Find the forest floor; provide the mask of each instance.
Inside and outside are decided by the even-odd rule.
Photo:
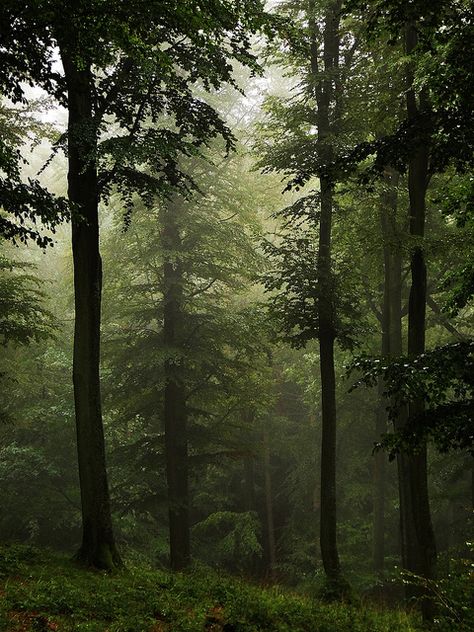
[[[368,606],[344,604],[327,604],[277,588],[263,588],[210,571],[200,570],[175,574],[129,564],[126,570],[110,574],[85,570],[66,557],[41,549],[17,545],[0,547],[0,631],[57,632],[100,632],[252,632],[263,631],[286,632],[406,632],[416,629],[414,622],[406,613],[398,610],[383,610]]]

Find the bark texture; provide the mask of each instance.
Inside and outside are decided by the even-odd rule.
[[[338,580],[341,573],[337,544],[336,485],[336,386],[334,360],[334,349],[336,337],[334,306],[334,290],[332,276],[331,241],[334,191],[334,184],[326,173],[320,173],[320,226],[318,259],[317,263],[319,288],[318,307],[322,421],[321,466],[320,542],[323,565],[328,580]],[[317,117],[319,156],[323,164],[329,164],[335,156],[330,135],[336,131],[336,123],[331,120],[331,108],[335,108],[335,79],[338,73],[339,59],[339,44],[340,2],[333,2],[329,8],[325,17],[323,37],[323,55],[324,74],[319,73],[319,58],[315,23],[313,21],[313,40],[311,50],[311,64],[317,104]]]
[[[427,451],[425,444],[414,456],[402,452],[399,456],[399,480],[401,524],[402,560],[405,569],[429,580],[435,578],[436,554],[436,547],[430,512],[427,473]],[[410,235],[414,240],[410,262],[411,280],[408,315],[408,354],[413,357],[422,354],[425,350],[425,324],[427,289],[427,274],[422,242],[425,234],[426,194],[429,181],[429,145],[428,138],[420,138],[414,148],[409,164],[408,178],[409,198],[409,225]],[[427,109],[426,95],[422,92],[418,101],[413,88],[413,75],[408,71],[407,82],[407,113],[409,119],[415,119],[421,111]],[[422,597],[421,605],[424,619],[430,621],[433,617],[433,604],[425,588],[408,585],[407,590],[407,597]],[[408,24],[406,30],[406,50],[409,55],[417,45],[417,33],[414,24]],[[410,402],[408,413],[412,417],[423,412],[424,406],[423,400]],[[402,418],[398,426],[402,426],[407,420]]]
[[[63,45],[61,53],[67,84],[69,120],[68,125],[68,195],[75,208],[72,220],[72,243],[74,270],[75,312],[73,375],[79,471],[81,494],[83,533],[82,544],[77,557],[89,565],[104,569],[110,569],[121,564],[114,540],[111,517],[101,405],[100,374],[100,327],[101,313],[102,267],[99,246],[99,231],[98,212],[99,194],[96,162],[97,148],[97,135],[94,123],[92,100],[92,76],[90,67],[78,68],[74,57]]]

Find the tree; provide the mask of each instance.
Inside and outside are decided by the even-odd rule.
[[[403,33],[406,56],[406,116],[394,133],[357,149],[353,155],[362,150],[363,157],[375,153],[375,166],[379,173],[385,164],[408,172],[409,210],[409,228],[412,239],[411,262],[411,285],[408,312],[408,355],[413,360],[425,352],[425,323],[427,292],[427,277],[425,261],[424,244],[427,187],[433,174],[445,171],[450,165],[460,172],[472,164],[473,128],[468,119],[472,116],[472,104],[467,93],[472,89],[473,74],[470,51],[462,50],[467,38],[472,35],[471,19],[465,19],[473,4],[469,1],[448,5],[442,2],[434,2],[428,6],[423,2],[382,3],[376,2],[351,2],[348,6],[361,5],[370,11],[369,29],[377,33],[388,32],[394,44]],[[435,574],[436,550],[430,514],[427,482],[426,447],[418,447],[417,455],[407,454],[402,450],[398,455],[400,493],[402,556],[405,569],[431,580]],[[413,398],[408,405],[407,417],[413,419],[423,413],[423,399]],[[432,603],[422,589],[424,619],[433,619]],[[395,428],[403,433],[407,422],[406,414],[402,411],[395,419]],[[446,84],[459,76],[461,71],[464,80],[451,83],[453,91],[446,91]],[[443,81],[439,81],[437,67],[442,67]],[[420,591],[409,588],[408,593],[420,595]],[[455,49],[458,56],[454,62],[453,53]]]
[[[20,11],[16,2],[4,2],[1,9],[2,37],[2,71],[8,94],[23,99],[22,79],[36,83],[69,109],[67,142],[69,199],[75,210],[72,219],[76,319],[75,323],[73,372],[83,519],[83,541],[77,557],[94,566],[110,568],[120,563],[112,532],[103,432],[99,372],[102,275],[99,241],[98,206],[115,185],[131,204],[134,190],[148,201],[152,192],[184,182],[177,166],[177,155],[195,152],[197,146],[212,136],[222,134],[232,145],[232,135],[213,108],[192,94],[192,86],[200,80],[208,90],[232,79],[232,58],[256,70],[256,61],[250,50],[249,35],[263,25],[262,2],[246,2],[233,5],[221,2],[215,6],[202,8],[199,2],[179,6],[138,0],[131,5],[86,0],[73,4],[59,0],[31,1],[23,4]],[[61,75],[54,68],[52,52],[57,45],[64,71]],[[148,126],[147,121],[161,124]]]
[[[432,580],[436,572],[436,546],[430,512],[427,475],[427,453],[425,445],[416,455],[406,455],[402,452],[399,457],[399,478],[401,521],[402,555],[404,567],[413,573]],[[411,271],[411,283],[408,310],[408,354],[412,357],[422,354],[425,350],[425,331],[427,274],[422,242],[425,233],[426,201],[426,194],[429,181],[429,137],[422,132],[410,157],[408,167],[409,219],[410,236],[418,240],[411,253],[410,267]],[[407,74],[407,119],[410,124],[429,109],[428,94],[422,89],[417,97],[415,91],[413,75],[410,68]],[[406,22],[406,54],[412,54],[417,44],[418,36],[415,22]],[[409,404],[408,415],[414,416],[423,410],[423,401],[415,400]],[[431,603],[427,598],[421,603],[425,619],[433,619]],[[401,427],[407,422],[402,414],[397,418],[395,428]]]
[[[472,452],[474,444],[473,429],[473,382],[472,378],[473,344],[472,339],[437,347],[414,358],[401,356],[389,364],[377,362],[368,358],[355,360],[354,368],[362,369],[363,373],[360,383],[372,386],[379,375],[383,377],[386,386],[385,397],[389,398],[389,415],[395,419],[401,408],[410,402],[423,401],[423,408],[411,414],[407,424],[384,436],[379,446],[388,450],[392,459],[401,451],[416,455],[423,449],[427,439],[433,440],[438,450],[442,453],[457,450]]]
[[[213,449],[224,454],[225,433],[218,422],[241,408],[236,392],[246,372],[251,370],[251,356],[258,353],[260,333],[250,329],[258,320],[253,308],[245,306],[244,292],[261,261],[254,249],[252,233],[258,230],[258,223],[249,216],[256,201],[255,190],[246,186],[253,180],[245,174],[246,160],[236,155],[221,161],[218,146],[207,152],[206,157],[184,161],[180,168],[192,174],[197,188],[193,195],[175,194],[169,199],[156,198],[154,209],[137,211],[125,239],[129,258],[116,263],[117,272],[109,287],[122,306],[118,315],[114,299],[113,323],[119,318],[121,325],[114,351],[114,365],[122,367],[124,349],[128,358],[131,350],[142,359],[127,369],[131,379],[119,384],[120,420],[140,416],[144,434],[153,436],[152,444],[157,453],[151,465],[153,471],[166,464],[171,567],[176,570],[186,566],[190,559],[190,528],[196,511],[192,502],[192,482],[195,468]],[[133,305],[129,305],[124,297],[134,296]],[[129,385],[135,394],[129,403]],[[129,276],[138,281],[130,283]]]
[[[302,74],[304,87],[298,94],[299,100],[284,104],[276,99],[269,99],[267,107],[273,120],[274,127],[268,124],[261,126],[266,141],[262,145],[264,157],[259,164],[267,170],[283,172],[289,179],[288,189],[303,186],[313,177],[319,178],[319,190],[304,196],[284,212],[287,227],[294,227],[290,240],[267,248],[277,261],[277,270],[271,271],[266,281],[267,289],[283,291],[274,298],[274,305],[283,317],[283,328],[294,343],[303,344],[316,336],[319,341],[322,392],[321,504],[320,539],[324,568],[329,581],[337,584],[341,574],[336,538],[336,388],[334,364],[334,348],[336,339],[351,338],[341,321],[348,320],[348,312],[338,308],[341,301],[351,304],[339,289],[332,254],[333,216],[335,205],[336,178],[329,168],[343,148],[347,131],[344,126],[346,83],[356,48],[352,35],[345,32],[341,22],[341,2],[325,3],[288,2],[283,7],[292,17],[296,17],[298,26],[287,35],[291,56],[285,60],[280,52],[276,58]],[[290,137],[281,137],[281,128],[285,128]]]
[[[3,253],[0,257],[0,341],[3,346],[13,343],[25,345],[33,341],[38,341],[50,337],[54,329],[55,320],[52,314],[44,308],[43,301],[44,296],[39,279],[33,273],[32,266],[25,263],[7,258]]]

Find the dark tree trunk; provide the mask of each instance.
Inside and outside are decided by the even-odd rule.
[[[257,511],[257,506],[255,484],[255,457],[249,446],[254,445],[256,438],[252,436],[251,430],[254,426],[255,415],[253,409],[248,409],[244,410],[242,417],[244,426],[248,429],[249,452],[244,456],[243,465],[243,477],[244,485],[243,508],[244,511]]]
[[[62,48],[61,53],[68,89],[68,110],[69,114],[68,131],[68,192],[70,201],[75,205],[77,210],[72,219],[72,242],[74,269],[75,314],[73,376],[79,470],[82,509],[83,539],[78,558],[88,564],[100,568],[109,569],[121,564],[113,536],[106,466],[104,436],[102,419],[99,365],[100,361],[100,338],[102,271],[99,244],[98,202],[99,198],[96,162],[97,140],[92,107],[92,76],[89,68],[78,69],[72,57]]]
[[[183,278],[182,265],[179,259],[179,253],[181,242],[177,218],[178,204],[171,204],[163,210],[162,244],[164,254],[163,283],[164,325],[163,332],[166,351],[164,405],[166,466],[168,493],[170,547],[170,565],[173,570],[180,570],[189,565],[190,559],[189,496],[188,487],[188,460],[187,415],[185,386],[180,367],[179,355],[182,351],[183,333]]]
[[[336,337],[334,307],[334,290],[332,278],[331,243],[334,186],[327,174],[321,173],[320,178],[320,229],[317,267],[319,291],[318,306],[322,420],[321,467],[320,544],[324,569],[328,580],[337,580],[340,576],[340,565],[337,546],[336,488],[336,386],[334,360],[334,347]],[[311,66],[317,104],[317,118],[319,155],[323,164],[328,164],[332,161],[334,153],[330,135],[336,131],[337,121],[332,123],[330,111],[336,99],[334,84],[338,69],[339,49],[340,2],[334,2],[328,11],[325,20],[323,38],[323,49],[324,71],[323,77],[319,72],[318,50],[316,28],[313,28],[313,39],[311,49]],[[311,24],[315,27],[314,16],[310,15]]]
[[[385,506],[386,484],[386,456],[381,450],[375,453],[374,462],[374,497],[373,530],[373,563],[374,571],[382,576],[384,570],[385,554]],[[383,384],[379,383],[378,394],[379,401],[376,416],[376,422],[375,427],[377,442],[387,430],[385,404],[383,401]]]
[[[474,459],[472,460],[471,471],[471,508],[474,512]]]
[[[394,285],[401,284],[401,267],[396,264],[401,259],[397,245],[397,208],[398,194],[397,187],[399,178],[398,173],[387,168],[385,173],[384,182],[385,189],[381,197],[380,216],[383,245],[383,266],[384,270],[383,299],[381,314],[381,355],[388,358],[391,354],[391,333],[393,329],[391,322],[392,318],[400,320],[401,308],[401,295],[397,292],[393,293]],[[385,501],[387,456],[380,450],[375,454],[374,465],[374,509],[373,532],[373,560],[374,570],[381,575],[384,569],[385,547]],[[378,441],[387,430],[387,415],[385,398],[383,397],[384,385],[381,379],[378,386],[378,404],[376,414],[375,432]],[[392,304],[393,300],[397,300],[397,309]]]
[[[257,503],[256,505],[255,482],[255,463],[253,455],[244,456],[244,511],[256,511]]]
[[[276,561],[276,548],[275,531],[273,507],[273,499],[271,473],[270,437],[267,427],[263,432],[263,446],[265,491],[266,524],[267,528],[268,556],[269,566],[268,564],[269,577],[275,578]]]
[[[402,545],[402,557],[404,568],[429,580],[435,578],[436,548],[430,513],[427,474],[427,452],[425,444],[415,455],[401,453],[399,458],[401,527]],[[408,354],[413,357],[422,354],[425,350],[425,324],[427,276],[423,248],[420,242],[424,238],[426,205],[426,192],[429,180],[429,144],[426,138],[417,143],[409,163],[408,179],[409,195],[409,219],[410,235],[419,241],[413,247],[411,257],[411,285],[408,315]],[[408,586],[407,597],[422,597],[422,609],[424,620],[433,619],[433,604],[422,587],[418,589]],[[413,88],[413,77],[409,71],[407,81],[407,113],[409,118],[413,119],[418,116],[419,108]],[[414,25],[408,25],[406,32],[406,49],[409,55],[417,44],[417,35]],[[412,417],[423,412],[424,404],[422,400],[412,402],[407,413]],[[420,98],[421,107],[427,107],[423,93]],[[400,425],[406,424],[406,419],[402,419]]]

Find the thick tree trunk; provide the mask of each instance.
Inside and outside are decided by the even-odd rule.
[[[336,486],[336,387],[334,357],[335,334],[333,320],[333,294],[331,278],[331,235],[333,186],[322,177],[321,182],[321,213],[318,270],[320,287],[319,306],[319,336],[321,387],[322,425],[321,454],[321,497],[320,510],[321,514],[320,533],[321,554],[326,575],[330,579],[337,579],[340,574],[340,566],[337,545]]]
[[[167,351],[167,358],[165,362],[164,417],[165,425],[165,442],[169,516],[170,554],[170,565],[173,570],[181,570],[190,564],[189,494],[188,489],[188,451],[186,395],[178,358],[183,337],[183,283],[182,266],[178,255],[181,243],[176,214],[178,209],[176,204],[164,209],[162,216],[163,220],[162,243],[165,260],[163,268],[164,344]]]
[[[321,497],[320,542],[323,565],[327,578],[332,581],[340,577],[340,565],[337,544],[336,488],[336,386],[334,360],[334,348],[336,336],[334,320],[334,290],[332,278],[331,243],[334,185],[325,173],[320,175],[320,229],[318,259],[317,264],[319,289],[318,306],[321,385],[322,428],[321,453]],[[313,42],[311,65],[315,83],[315,89],[318,108],[317,117],[319,154],[323,164],[328,164],[333,160],[334,153],[330,136],[335,131],[336,125],[331,125],[330,109],[336,97],[334,93],[334,83],[338,68],[339,48],[339,15],[340,3],[336,2],[329,9],[325,19],[323,42],[324,76],[320,77],[318,71],[318,51],[315,38]]]
[[[403,564],[406,569],[429,580],[435,578],[436,548],[430,513],[427,474],[427,452],[425,444],[415,455],[401,454],[399,458],[402,553]],[[409,163],[408,175],[410,235],[418,241],[413,247],[411,258],[411,287],[409,301],[408,326],[408,355],[415,357],[425,352],[425,325],[427,276],[423,248],[420,242],[424,238],[426,205],[426,192],[429,180],[429,145],[426,141],[417,143]],[[433,605],[425,589],[408,586],[407,597],[417,596],[422,598],[421,604],[424,620],[433,619]],[[413,119],[418,115],[419,110],[413,87],[413,77],[408,72],[407,109],[408,117]],[[414,25],[408,25],[406,32],[406,49],[409,55],[417,44],[417,35]],[[424,404],[422,400],[411,402],[408,413],[411,418],[423,412]],[[426,106],[423,93],[420,98],[422,107]]]
[[[98,203],[99,197],[96,164],[97,136],[94,124],[91,98],[92,80],[90,68],[78,69],[73,58],[69,56],[66,50],[60,49],[68,88],[68,109],[69,113],[68,132],[68,188],[69,200],[77,207],[72,219],[72,242],[74,269],[75,315],[73,375],[79,470],[82,508],[83,538],[78,558],[88,564],[100,568],[109,569],[121,564],[113,536],[107,475],[102,417],[99,367],[100,361],[100,335],[102,272],[99,243]]]

